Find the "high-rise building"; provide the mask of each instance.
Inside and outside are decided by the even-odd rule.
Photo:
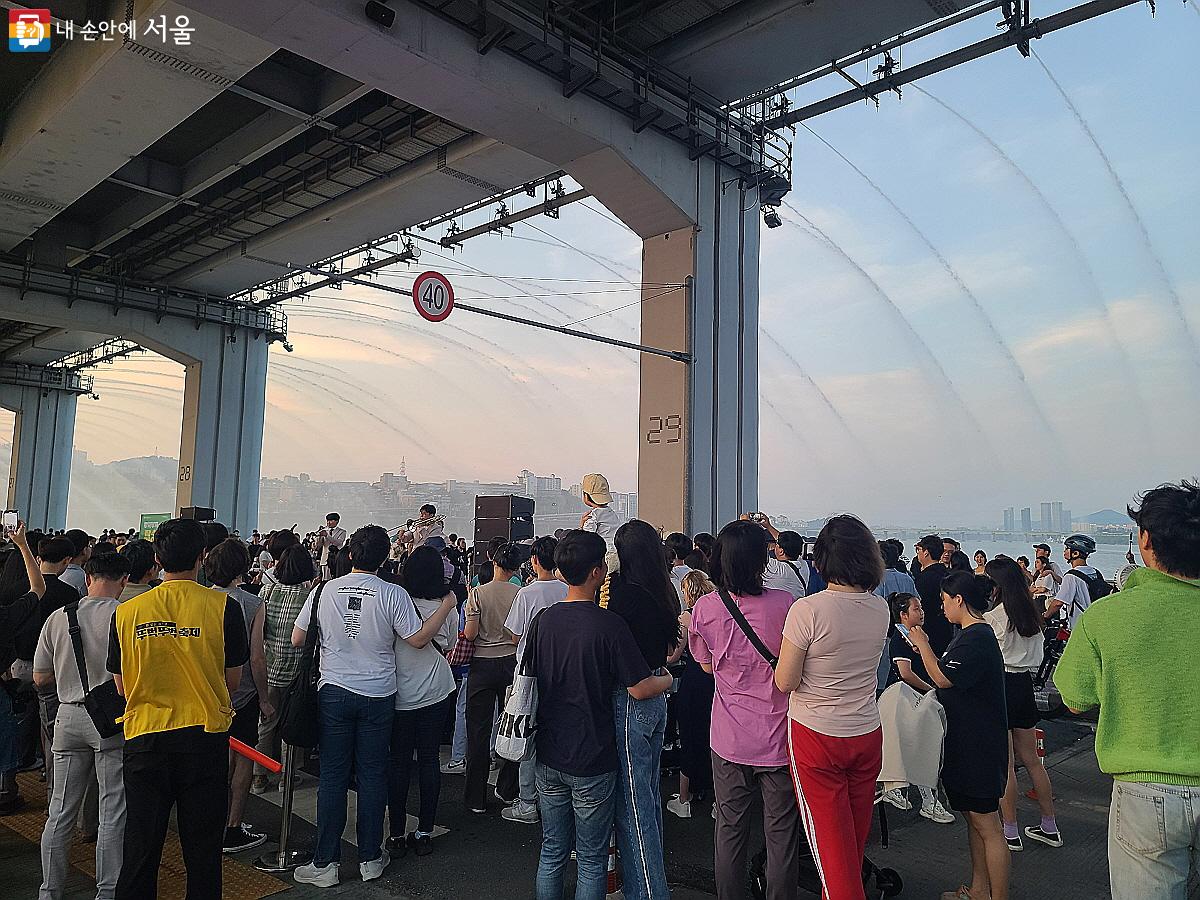
[[[1051,502],[1046,501],[1040,504],[1041,516],[1039,528],[1043,531],[1054,531],[1055,525],[1053,518],[1053,507]]]
[[[1021,525],[1022,531],[1026,534],[1030,534],[1033,530],[1031,512],[1031,508],[1027,507],[1022,509],[1021,514]]]
[[[1015,513],[1014,508],[1011,507],[1004,510],[1003,517],[1003,526],[1002,530],[1007,533],[1012,533],[1015,529]]]
[[[1072,510],[1064,508],[1062,512],[1062,530],[1064,533],[1073,531],[1074,529]]]
[[[1057,532],[1066,532],[1070,527],[1069,523],[1064,525],[1063,520],[1063,503],[1055,500],[1052,504],[1052,529]]]

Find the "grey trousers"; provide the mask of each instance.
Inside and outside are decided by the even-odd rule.
[[[758,767],[730,762],[712,752],[716,817],[714,867],[718,900],[749,900],[749,888],[747,874],[751,824],[750,815],[755,795],[762,795],[763,825],[767,856],[766,866],[767,900],[793,900],[798,896],[799,814],[788,766]]]
[[[64,895],[73,828],[88,787],[95,779],[99,786],[99,825],[96,850],[97,899],[108,900],[114,897],[117,879],[121,866],[126,807],[122,773],[123,736],[118,735],[102,741],[83,705],[65,703],[60,706],[55,724],[53,749],[54,789],[49,805],[48,818],[41,841],[43,879],[38,900],[57,900]]]

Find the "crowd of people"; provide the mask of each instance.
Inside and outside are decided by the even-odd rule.
[[[154,897],[169,817],[175,809],[190,898],[221,897],[221,855],[261,845],[266,834],[245,823],[248,794],[275,790],[273,776],[230,748],[231,737],[277,760],[307,664],[316,663],[314,748],[289,747],[294,763],[318,762],[315,854],[294,879],[319,887],[338,886],[349,790],[357,791],[357,860],[362,881],[377,879],[399,856],[430,854],[444,777],[462,777],[464,811],[482,816],[499,800],[504,821],[542,827],[534,890],[538,900],[561,900],[572,855],[577,899],[605,897],[611,842],[618,848],[625,895],[636,900],[667,900],[663,814],[689,818],[712,797],[714,882],[719,900],[744,899],[754,835],[763,834],[767,898],[795,898],[806,875],[828,900],[863,898],[864,851],[877,803],[911,810],[908,787],[918,787],[921,815],[937,824],[965,823],[972,871],[942,900],[1006,900],[1013,852],[1068,844],[1055,817],[1055,792],[1036,747],[1037,703],[1050,637],[1070,633],[1052,680],[1071,711],[1098,709],[1096,758],[1114,780],[1108,852],[1112,893],[1117,900],[1183,898],[1200,818],[1200,668],[1193,644],[1200,627],[1200,485],[1186,481],[1149,490],[1131,510],[1143,565],[1124,572],[1119,592],[1087,561],[1096,544],[1082,533],[1064,539],[1062,570],[1043,543],[1029,560],[964,554],[956,541],[929,534],[915,544],[910,564],[900,541],[880,540],[854,515],[833,516],[811,542],[754,511],[710,534],[666,533],[641,520],[619,521],[604,477],[587,475],[580,526],[520,544],[497,539],[473,555],[428,504],[393,536],[377,524],[345,529],[337,512],[307,536],[288,528],[243,540],[219,524],[172,518],[147,541],[125,532],[44,534],[13,528],[0,579],[0,815],[22,808],[16,773],[44,769],[50,805],[42,838],[43,898],[62,898],[75,823],[96,841],[97,897]],[[497,726],[518,674],[536,680],[535,739],[519,759],[496,755]],[[1018,827],[1016,766],[1031,778],[1041,820]],[[409,830],[408,799],[414,777],[418,796],[415,828]],[[664,797],[662,776],[669,770],[679,789]]]

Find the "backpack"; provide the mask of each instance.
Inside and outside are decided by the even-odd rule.
[[[1099,571],[1089,576],[1072,567],[1065,575],[1072,575],[1084,581],[1087,587],[1091,602],[1094,602],[1113,593],[1113,588]]]

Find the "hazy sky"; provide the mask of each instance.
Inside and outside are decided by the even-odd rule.
[[[803,127],[795,134],[794,185],[782,229],[764,230],[762,260],[762,506],[807,517],[848,509],[879,523],[998,523],[1001,508],[1060,498],[1078,514],[1122,504],[1139,489],[1200,471],[1200,253],[1196,253],[1200,119],[1195,65],[1200,49],[1200,9],[1163,1],[1154,20],[1143,3],[1034,43],[1037,52],[1074,103],[1116,172],[1114,176],[1039,62],[1008,51],[906,87],[903,96],[833,112],[808,123],[887,196]],[[637,366],[634,354],[458,312],[440,326],[422,323],[404,298],[350,287],[287,305],[294,353],[272,348],[263,468],[267,476],[304,471],[319,479],[370,479],[405,462],[412,478],[511,480],[522,466],[574,482],[584,471],[605,470],[616,489],[636,488]],[[417,268],[385,279],[401,287],[425,267],[451,272],[460,298],[564,324],[636,302],[640,243],[593,200],[565,208],[561,220],[535,219],[506,237],[475,238],[450,262],[427,248]],[[98,370],[99,402],[81,401],[76,443],[97,461],[178,450],[181,369],[147,355]],[[632,306],[586,323],[597,332],[635,339],[639,312]],[[992,32],[982,21],[967,41]]]

